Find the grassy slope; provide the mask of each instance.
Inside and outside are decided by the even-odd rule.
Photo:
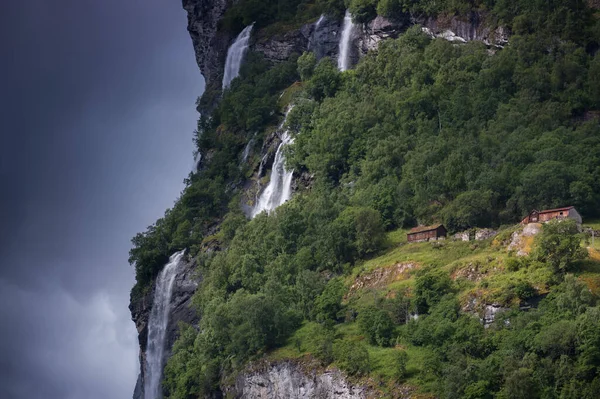
[[[368,305],[376,296],[388,295],[398,288],[408,288],[409,292],[414,283],[415,273],[421,267],[432,266],[446,271],[456,283],[460,291],[459,296],[464,307],[471,298],[477,298],[480,303],[498,303],[504,306],[516,306],[520,301],[511,295],[516,281],[527,281],[537,289],[539,293],[547,293],[552,274],[547,267],[532,267],[510,272],[506,267],[507,259],[514,256],[507,248],[507,238],[520,227],[514,226],[500,231],[499,235],[494,239],[474,242],[444,241],[436,243],[425,243],[407,244],[406,239],[406,230],[399,230],[388,233],[388,249],[379,255],[356,266],[346,280],[346,284],[351,293],[346,297],[346,301],[358,301]],[[420,397],[427,398],[427,381],[420,376],[428,348],[413,346],[399,336],[395,347],[387,348],[368,345],[371,365],[371,372],[368,378],[364,378],[361,382],[374,386],[393,397],[390,393],[399,388],[393,380],[392,369],[393,351],[405,350],[409,357],[405,386],[417,387],[425,395]],[[310,344],[312,323],[305,323],[288,341],[287,345],[271,353],[270,360],[299,359],[311,354],[306,348]],[[362,276],[371,275],[378,270],[410,262],[417,263],[417,267],[383,284],[368,285],[359,290],[353,291],[349,289]],[[581,263],[578,277],[587,284],[594,293],[600,294],[600,250],[590,250],[590,259]],[[366,342],[356,322],[352,321],[336,325],[336,339]],[[600,223],[592,223],[585,226],[595,226],[600,227]]]

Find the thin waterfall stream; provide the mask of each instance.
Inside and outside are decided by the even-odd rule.
[[[264,211],[270,212],[291,198],[292,187],[293,170],[288,171],[285,167],[285,161],[284,150],[285,146],[292,143],[293,139],[290,135],[289,131],[284,129],[289,113],[293,107],[291,107],[287,110],[285,119],[279,127],[281,142],[277,149],[271,172],[270,180],[268,185],[261,193],[252,211],[252,218]]]
[[[172,255],[168,262],[160,273],[157,279],[154,294],[154,300],[149,319],[148,326],[148,336],[146,358],[146,368],[144,390],[144,399],[160,399],[162,395],[161,385],[163,369],[165,361],[165,340],[169,317],[173,285],[185,252],[185,249]]]
[[[346,12],[343,25],[342,34],[340,38],[339,46],[338,65],[338,69],[341,71],[345,71],[349,69],[351,65],[351,59],[350,61],[351,52],[352,36],[355,26],[354,22],[352,20],[352,16],[348,10]]]
[[[245,54],[249,46],[249,42],[253,26],[254,25],[249,25],[240,33],[228,50],[224,72],[222,87],[224,89],[228,88],[232,81],[238,76],[243,60]]]

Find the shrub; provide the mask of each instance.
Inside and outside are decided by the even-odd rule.
[[[563,274],[572,269],[575,261],[583,259],[587,256],[586,250],[581,247],[581,239],[576,222],[569,219],[570,220],[552,221],[544,224],[541,232],[536,239],[536,248],[533,254],[534,258],[540,261],[548,263],[552,268],[554,272]]]
[[[333,350],[336,363],[343,370],[352,376],[356,375],[360,376],[369,372],[370,368],[370,363],[369,354],[364,344],[353,342],[345,341],[336,341],[333,346]]]
[[[372,306],[366,308],[359,313],[358,320],[359,325],[362,331],[367,337],[371,344],[382,346],[388,346],[395,330],[394,324],[388,312]]]

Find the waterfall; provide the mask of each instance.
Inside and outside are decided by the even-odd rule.
[[[247,162],[250,152],[254,144],[255,140],[256,132],[255,134],[250,140],[247,144],[242,154],[242,164]]]
[[[197,173],[200,169],[202,157],[202,154],[198,151],[195,156],[194,159],[193,173]]]
[[[264,211],[270,212],[291,198],[291,187],[293,174],[293,170],[289,171],[285,169],[285,157],[283,153],[284,147],[293,142],[287,129],[280,134],[281,142],[277,149],[272,169],[269,183],[260,195],[252,212],[252,218]],[[287,116],[293,107],[290,107],[287,112],[285,120],[280,127],[281,132],[287,120]]]
[[[172,255],[167,264],[160,273],[156,281],[153,302],[148,324],[148,336],[146,358],[146,366],[144,390],[144,399],[160,399],[162,395],[161,383],[164,364],[164,355],[166,331],[169,319],[170,304],[172,293],[173,284],[185,251],[183,250]]]
[[[228,50],[224,72],[222,88],[225,89],[230,85],[231,81],[237,77],[246,51],[249,45],[249,41],[253,25],[249,25],[240,33]]]
[[[325,19],[325,15],[323,13],[318,20],[315,25],[315,31],[318,30],[318,29],[322,23]]]
[[[352,20],[352,17],[349,11],[346,11],[344,19],[342,34],[340,40],[339,44],[338,67],[339,71],[345,71],[349,69],[350,65],[350,56],[352,36],[353,31],[355,26]]]

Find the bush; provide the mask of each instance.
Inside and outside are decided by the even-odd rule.
[[[362,331],[367,337],[370,343],[374,345],[385,346],[389,346],[395,330],[394,324],[388,312],[372,306],[366,308],[359,313],[358,319],[358,323]]]
[[[548,263],[556,273],[564,274],[568,271],[572,270],[574,263],[587,257],[587,252],[581,246],[581,239],[576,222],[571,219],[559,221],[552,221],[544,224],[541,232],[536,239],[536,247],[533,256],[537,260]]]
[[[525,300],[532,297],[536,295],[537,293],[536,289],[529,283],[524,281],[519,281],[516,286],[515,285],[514,291],[518,298],[522,300]]]
[[[338,89],[341,83],[340,74],[336,66],[330,58],[323,58],[317,65],[311,78],[307,83],[306,90],[312,97],[318,101],[322,101],[324,98],[334,96]]]
[[[304,52],[298,59],[297,64],[298,62],[298,72],[300,76],[303,81],[308,81],[312,77],[316,64],[316,58],[313,52]]]
[[[336,341],[334,344],[333,349],[335,360],[340,369],[352,376],[356,375],[359,376],[364,375],[370,371],[370,365],[369,354],[364,344],[346,341]]]
[[[405,378],[406,374],[406,367],[408,360],[408,354],[404,351],[395,351],[393,361],[393,373],[394,377],[398,382]]]
[[[448,275],[441,271],[428,270],[418,273],[415,283],[415,303],[419,314],[424,314],[428,312],[430,308],[439,302],[443,296],[450,292],[452,287],[452,283]]]
[[[342,280],[338,278],[334,278],[329,281],[322,293],[315,301],[315,306],[316,320],[322,322],[329,321],[337,321],[342,307],[341,303],[345,290]]]
[[[376,10],[377,4],[377,0],[350,0],[349,10],[353,17],[354,21],[361,24],[366,23],[370,21],[375,18],[377,14]]]

